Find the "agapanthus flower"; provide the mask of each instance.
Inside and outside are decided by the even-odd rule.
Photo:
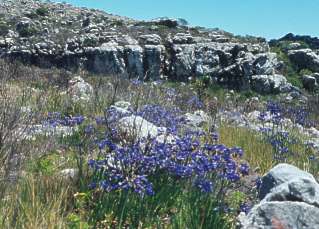
[[[205,179],[201,178],[197,178],[195,182],[195,186],[201,190],[202,192],[207,193],[211,193],[213,189],[213,185],[212,181]]]

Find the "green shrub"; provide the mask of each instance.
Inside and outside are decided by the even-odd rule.
[[[301,71],[299,72],[301,76],[308,75],[312,75],[313,73],[311,70],[307,69],[301,69],[303,70],[299,70]]]
[[[49,9],[46,7],[41,7],[37,9],[36,10],[36,14],[40,16],[45,16],[49,15]]]
[[[298,71],[296,67],[290,60],[287,54],[286,52],[285,54],[283,47],[281,46],[273,46],[275,47],[271,47],[271,51],[277,54],[277,56],[279,60],[284,62],[285,66],[285,67],[282,72],[285,77],[287,77],[288,82],[290,82],[293,86],[302,87],[302,83],[299,76]]]
[[[8,33],[9,29],[9,26],[5,23],[7,22],[1,21],[0,22],[0,36],[4,36]]]
[[[21,28],[19,31],[19,35],[22,37],[29,37],[34,35],[38,32],[36,28],[32,27],[23,27],[25,28]]]

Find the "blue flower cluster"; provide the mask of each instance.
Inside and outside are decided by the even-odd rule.
[[[176,134],[180,126],[183,121],[181,118],[182,113],[180,109],[176,107],[174,108],[169,108],[157,105],[144,105],[137,113],[137,115],[142,117],[148,121],[151,122],[157,126],[166,127],[167,127],[170,132]]]
[[[102,159],[90,160],[88,165],[93,169],[95,176],[91,188],[98,188],[107,192],[118,190],[131,190],[141,195],[154,195],[153,183],[163,174],[167,175],[176,182],[188,181],[203,192],[208,193],[214,191],[214,186],[222,181],[231,183],[239,181],[240,177],[249,173],[249,165],[240,162],[244,150],[238,147],[230,148],[220,144],[210,143],[216,140],[212,139],[203,143],[201,134],[191,134],[186,134],[182,137],[178,138],[174,144],[162,143],[155,140],[149,142],[143,141],[139,141],[127,146],[119,146],[109,139],[101,141],[98,145],[100,151],[100,155],[104,155]]]
[[[271,115],[272,121],[277,124],[280,124],[283,118],[289,118],[293,123],[308,127],[314,125],[315,123],[314,121],[310,120],[310,115],[308,111],[303,107],[299,106],[295,107],[286,107],[276,102],[270,101],[267,104],[266,109]],[[266,113],[262,113],[259,117],[259,119],[263,121],[266,115]]]
[[[192,97],[187,101],[187,105],[192,108],[195,109],[202,109],[204,106],[203,102],[200,100],[198,96],[194,96]]]
[[[300,108],[286,108],[282,106],[278,103],[272,102],[268,102],[266,107],[266,111],[261,113],[258,117],[260,121],[266,121],[267,113],[270,114],[270,120],[273,124],[273,128],[261,128],[261,132],[265,137],[266,141],[272,145],[274,153],[273,156],[275,161],[280,162],[285,162],[289,156],[295,155],[292,151],[293,146],[300,143],[300,141],[286,130],[283,130],[282,126],[284,118],[289,118],[296,124],[305,125],[309,122],[307,122],[308,113],[304,109]]]
[[[49,112],[46,119],[44,122],[45,125],[49,125],[53,127],[60,126],[69,126],[71,127],[82,124],[83,123],[85,119],[82,115],[74,116],[64,116],[59,112]]]

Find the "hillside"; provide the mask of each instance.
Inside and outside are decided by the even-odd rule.
[[[293,55],[288,55],[287,48],[278,50],[273,48],[262,38],[246,37],[239,37],[217,29],[210,29],[195,27],[189,27],[181,20],[162,18],[151,21],[138,21],[105,13],[101,11],[74,7],[70,5],[58,3],[44,3],[26,0],[27,1],[6,1],[1,4],[2,11],[0,24],[1,28],[0,51],[2,57],[20,60],[26,63],[48,68],[54,66],[75,71],[81,69],[87,70],[93,73],[109,75],[125,75],[130,78],[149,79],[155,80],[164,79],[183,81],[202,76],[209,76],[213,82],[221,84],[227,87],[242,90],[252,89],[260,93],[272,93],[287,92],[295,90],[289,82],[296,86],[302,86],[300,70],[310,70],[314,72],[318,70],[318,57],[316,53],[316,46],[312,46],[313,50]],[[289,47],[288,49],[300,49],[308,46],[307,42],[311,45],[311,38],[303,42],[301,38],[302,45]],[[309,56],[311,66],[302,64],[300,54]],[[307,78],[304,83],[307,88],[310,80],[317,80],[318,76],[314,75]],[[288,66],[286,59],[287,55],[298,68]],[[297,38],[286,42],[287,44],[298,42]],[[288,83],[284,77],[288,78]]]

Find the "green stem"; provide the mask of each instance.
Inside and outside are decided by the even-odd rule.
[[[123,220],[124,212],[128,198],[128,190],[125,195],[125,199],[123,205],[120,218],[119,227],[117,228],[121,229],[122,222]]]

